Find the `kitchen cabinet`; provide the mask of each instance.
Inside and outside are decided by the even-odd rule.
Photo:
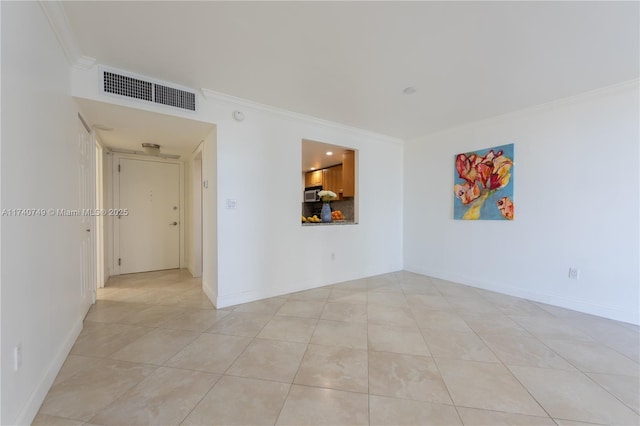
[[[316,171],[307,172],[305,175],[305,187],[323,186],[323,170],[314,170]]]
[[[339,198],[342,191],[342,165],[337,165],[324,169],[323,180],[323,190],[329,190],[334,192]]]
[[[343,153],[342,174],[342,197],[355,197],[355,152],[352,150],[347,150]]]

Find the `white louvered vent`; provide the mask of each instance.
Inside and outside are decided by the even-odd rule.
[[[103,83],[102,88],[104,92],[171,106],[192,111],[196,111],[196,98],[195,93],[187,90],[180,89],[151,81],[142,79],[135,76],[120,74],[112,71],[102,70]]]

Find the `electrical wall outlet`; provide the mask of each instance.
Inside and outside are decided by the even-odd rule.
[[[333,251],[331,254],[331,260],[335,260],[335,254]]]
[[[569,270],[568,277],[569,279],[578,280],[579,278],[580,273],[580,269],[574,267],[570,267]]]

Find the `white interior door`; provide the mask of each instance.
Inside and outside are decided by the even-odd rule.
[[[119,261],[121,274],[180,268],[180,164],[155,161],[128,159],[122,158],[119,163],[119,209],[128,212],[119,218]]]
[[[88,214],[82,214],[80,217],[80,230],[81,235],[80,256],[81,269],[80,273],[81,285],[81,297],[85,310],[88,310],[91,304],[95,302],[94,259],[93,251],[94,247],[92,240],[92,229],[93,227],[92,216]],[[94,209],[93,196],[92,149],[92,144],[91,135],[88,128],[79,115],[78,117],[78,142],[79,164],[79,209],[86,211]]]

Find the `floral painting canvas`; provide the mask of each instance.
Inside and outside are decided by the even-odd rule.
[[[461,220],[514,220],[513,184],[514,158],[514,143],[477,151],[459,154],[455,158],[454,196],[454,219]]]

